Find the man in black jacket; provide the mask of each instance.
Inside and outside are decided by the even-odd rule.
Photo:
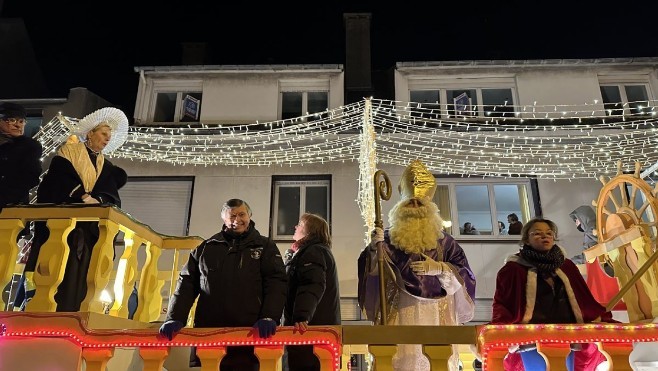
[[[29,204],[29,190],[39,184],[39,177],[42,171],[41,163],[42,147],[38,141],[23,135],[26,123],[26,111],[21,105],[9,102],[1,102],[0,107],[0,210],[5,206],[12,204]]]
[[[176,289],[170,300],[166,320],[160,329],[160,333],[170,339],[184,327],[194,300],[198,297],[194,320],[194,327],[235,327],[252,326],[258,328],[259,337],[268,338],[274,334],[285,304],[287,288],[287,279],[281,255],[275,243],[260,234],[255,228],[255,224],[251,219],[252,211],[247,203],[239,199],[230,199],[222,207],[221,214],[224,224],[221,232],[206,240],[190,253],[189,260],[181,270]],[[253,353],[253,347],[227,347],[227,353],[220,365],[220,371],[258,370],[259,364],[257,357]],[[200,366],[199,360],[193,352],[190,363],[191,367]]]

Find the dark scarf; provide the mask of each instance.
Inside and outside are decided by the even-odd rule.
[[[537,268],[538,272],[542,277],[547,278],[555,275],[555,271],[564,263],[565,258],[560,248],[556,244],[547,252],[543,253],[537,251],[528,245],[524,245],[520,252],[520,256]]]

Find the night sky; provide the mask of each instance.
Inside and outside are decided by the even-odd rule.
[[[395,61],[440,61],[445,60],[652,57],[658,56],[658,1],[627,2],[529,1],[451,1],[419,2],[400,1],[401,7],[385,7],[379,2],[358,2],[313,1],[304,6],[294,6],[289,2],[261,2],[239,1],[234,4],[224,1],[209,2],[188,0],[177,3],[160,1],[29,0],[5,0],[2,17],[23,17],[52,97],[66,97],[71,87],[85,87],[127,111],[132,116],[138,81],[134,66],[180,65],[181,42],[209,42],[209,64],[269,64],[344,63],[344,45],[343,12],[372,12],[371,42],[373,69],[393,68]]]

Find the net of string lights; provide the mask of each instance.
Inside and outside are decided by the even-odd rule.
[[[463,107],[459,112],[455,106],[372,99],[365,100],[314,114],[291,119],[260,123],[228,125],[210,125],[202,124],[175,127],[131,126],[126,143],[110,156],[137,161],[163,162],[178,165],[216,166],[291,166],[335,162],[358,162],[369,177],[377,163],[405,166],[413,159],[420,158],[433,173],[473,177],[523,177],[532,176],[542,179],[564,179],[595,178],[603,174],[614,175],[618,159],[629,165],[638,160],[644,168],[658,162],[658,142],[655,101],[630,103],[606,109],[603,104],[577,105],[486,106],[478,105]],[[56,116],[36,136],[44,146],[44,156],[52,154],[67,135],[67,129]]]

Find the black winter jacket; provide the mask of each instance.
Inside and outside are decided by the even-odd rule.
[[[40,159],[42,154],[42,145],[37,141],[28,137],[21,136],[12,139],[11,141],[0,145],[0,210],[5,206],[9,204],[21,203],[26,204],[30,201],[28,198],[30,189],[38,185],[42,168]]]
[[[253,326],[258,319],[270,318],[278,322],[281,317],[285,302],[286,290],[286,277],[281,255],[275,243],[260,234],[255,228],[255,224],[252,220],[248,231],[238,236],[233,236],[224,230],[205,241],[190,253],[189,259],[180,273],[176,289],[170,300],[167,316],[167,320],[175,320],[185,323],[195,299],[199,296],[195,314],[195,327],[232,327]]]
[[[309,325],[341,325],[339,286],[336,265],[333,256],[328,246],[312,241],[301,246],[286,265],[286,270],[289,282],[287,300],[284,313],[284,325],[289,326],[297,322],[308,321]]]

